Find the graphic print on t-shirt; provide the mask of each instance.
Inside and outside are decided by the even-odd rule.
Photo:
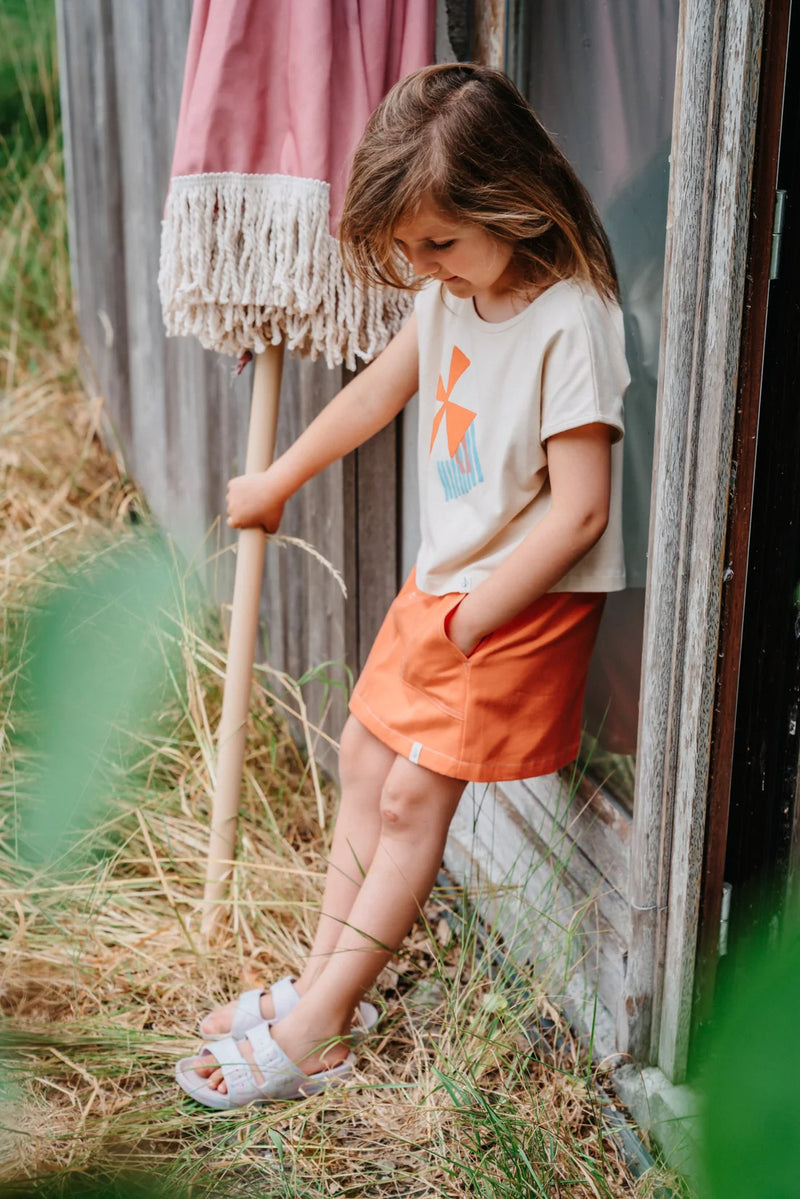
[[[449,458],[436,460],[437,470],[443,486],[446,500],[450,500],[466,493],[483,481],[483,475],[477,449],[475,430],[476,413],[454,402],[450,397],[458,381],[470,365],[470,359],[455,345],[452,351],[446,389],[440,374],[437,383],[436,401],[442,405],[436,413],[433,422],[430,449],[431,454],[441,425],[444,418]]]

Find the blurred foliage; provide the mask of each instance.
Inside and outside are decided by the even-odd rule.
[[[184,599],[179,576],[166,545],[153,534],[145,534],[104,550],[94,561],[78,570],[61,569],[58,584],[46,595],[23,628],[24,644],[19,646],[20,659],[25,661],[24,678],[15,708],[15,721],[27,763],[27,780],[22,787],[20,853],[33,861],[53,861],[85,829],[102,818],[109,803],[130,791],[136,781],[137,762],[147,760],[142,746],[157,733],[158,713],[165,707],[165,693],[178,668],[179,631]]]
[[[0,1199],[83,1199],[185,1199],[210,1199],[217,1192],[194,1185],[185,1188],[172,1179],[155,1178],[152,1174],[126,1173],[116,1175],[105,1172],[70,1171],[0,1186]]]
[[[707,1199],[794,1199],[800,1194],[800,1103],[797,1096],[800,1079],[800,1034],[798,1030],[798,997],[800,993],[800,921],[793,920],[774,943],[752,946],[744,958],[746,963],[719,1016],[702,1085],[705,1106],[702,1121],[703,1163],[706,1181],[703,1193]]]

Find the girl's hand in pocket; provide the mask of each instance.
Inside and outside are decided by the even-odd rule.
[[[447,618],[445,629],[448,639],[463,653],[465,657],[469,657],[483,637],[483,633],[470,627],[469,614],[469,596],[467,596]]]
[[[230,527],[237,528],[262,527],[267,533],[273,533],[278,529],[284,509],[284,500],[275,494],[275,490],[271,485],[269,471],[237,477],[229,481],[227,491],[227,522]]]

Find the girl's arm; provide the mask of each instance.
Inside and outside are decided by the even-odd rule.
[[[326,406],[285,453],[265,471],[235,478],[229,482],[227,499],[228,525],[238,528],[262,526],[273,533],[279,525],[285,503],[307,480],[366,441],[395,417],[415,393],[418,383],[417,316],[413,315],[382,353],[363,371],[352,379]]]
[[[551,436],[546,443],[552,502],[548,512],[501,565],[460,603],[449,622],[448,636],[468,656],[482,638],[511,619],[554,586],[600,538],[608,522],[611,470],[609,425],[594,423]]]

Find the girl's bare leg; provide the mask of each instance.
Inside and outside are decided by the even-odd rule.
[[[350,717],[345,725],[340,742],[340,776],[342,799],[336,821],[327,871],[320,916],[313,944],[305,968],[294,985],[301,995],[324,968],[333,952],[365,875],[371,864],[380,833],[380,796],[388,774],[395,760],[396,754],[372,735],[355,718]],[[211,1013],[204,1022],[208,1033],[227,1033],[231,1027],[235,1006],[235,1001]],[[268,992],[261,998],[261,1013],[265,1020],[275,1016],[271,997]]]
[[[324,969],[313,978],[295,1009],[271,1030],[274,1038],[292,1060],[309,1074],[331,1067],[346,1056],[345,1040],[349,1032],[353,1009],[405,936],[430,893],[442,860],[448,829],[464,786],[463,781],[443,777],[401,758],[396,758],[384,785],[380,803],[380,834],[372,861]],[[212,1072],[208,1085],[227,1090],[220,1071]],[[241,1051],[250,1058],[250,1046],[245,1040]]]

